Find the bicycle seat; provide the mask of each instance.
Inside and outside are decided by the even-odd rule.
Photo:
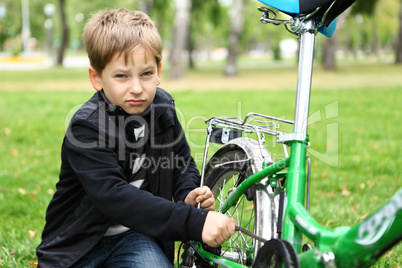
[[[334,3],[334,4],[326,15],[324,23],[327,26],[339,15],[355,2],[357,0],[258,0],[261,2],[291,16],[297,16],[303,14],[308,14],[316,10],[317,8],[322,7],[322,9],[316,13],[317,18],[323,17],[326,12],[330,6]]]
[[[318,7],[322,6],[329,3],[333,1],[334,0],[258,0],[263,3],[279,10],[285,13],[292,14],[307,14],[313,11]]]

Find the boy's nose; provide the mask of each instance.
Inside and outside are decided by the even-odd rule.
[[[133,81],[130,86],[129,91],[132,94],[137,94],[135,95],[141,94],[143,90],[141,85],[142,84],[138,82],[140,81]]]

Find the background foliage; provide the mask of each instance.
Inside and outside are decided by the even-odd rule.
[[[400,0],[374,0],[366,1],[358,0],[349,14],[339,42],[339,46],[347,53],[391,53],[395,49],[399,23],[398,19]],[[82,27],[91,14],[101,9],[123,7],[130,9],[139,9],[139,2],[153,2],[150,15],[157,24],[165,44],[165,47],[168,51],[172,43],[172,27],[175,15],[174,10],[173,0],[162,1],[138,0],[125,1],[121,0],[103,0],[93,1],[65,0],[65,6],[69,28],[68,39],[68,47],[74,51],[82,51],[80,44],[80,38]],[[216,48],[227,47],[230,23],[228,15],[231,1],[214,0],[208,1],[192,0],[191,23],[190,29],[191,38],[197,51],[210,51]],[[244,16],[245,20],[240,40],[239,54],[257,50],[273,53],[281,40],[292,38],[282,27],[267,26],[262,28],[259,21],[260,13],[255,9],[262,4],[255,0],[244,0]],[[22,51],[21,34],[22,28],[21,1],[0,0],[0,7],[4,7],[6,11],[4,17],[0,18],[0,51],[16,53]],[[54,45],[56,49],[60,45],[61,35],[61,23],[58,0],[29,0],[30,9],[31,37],[36,40],[35,51],[43,51],[46,47],[46,31],[43,26],[47,17],[44,13],[45,4],[53,3],[56,7],[56,11],[51,18],[54,24]],[[83,21],[77,21],[77,14],[83,14]]]

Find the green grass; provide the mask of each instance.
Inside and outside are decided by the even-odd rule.
[[[396,73],[400,72],[401,68],[387,65],[376,68],[372,66],[344,69],[330,74],[319,69],[316,77],[319,82],[312,93],[310,113],[316,118],[319,114],[322,118],[308,127],[312,142],[310,154],[312,159],[311,214],[322,224],[331,228],[341,225],[354,225],[367,213],[374,211],[402,185],[400,173],[402,140],[401,123],[402,83]],[[93,95],[83,69],[51,69],[31,72],[0,72],[0,239],[0,267],[33,267],[28,262],[36,262],[35,249],[40,241],[40,235],[43,228],[45,211],[55,189],[60,165],[60,149],[66,124],[71,116],[71,112]],[[250,111],[288,118],[293,118],[294,94],[291,88],[271,89],[262,92],[259,87],[253,87],[257,75],[263,74],[262,70],[244,70],[240,76],[243,80],[244,90],[239,87],[229,91],[224,85],[231,82],[207,71],[191,72],[185,82],[166,81],[162,86],[168,89],[182,85],[182,90],[172,90],[179,113],[179,117],[184,127],[195,158],[200,167],[205,137],[205,118],[215,115],[243,116]],[[375,267],[398,267],[402,261],[402,248],[400,244],[383,257]],[[272,76],[281,77],[294,75],[294,68],[280,70],[271,70]],[[376,72],[383,80],[382,86],[368,85],[363,80],[370,80]],[[195,83],[186,90],[182,83],[192,85],[191,81],[204,81],[204,90],[199,90],[201,86]],[[267,142],[274,153],[281,150],[275,143]],[[362,80],[361,86],[353,80],[353,73]],[[208,76],[211,76],[211,90],[205,90],[209,88]],[[352,87],[345,88],[349,80]],[[325,87],[325,79],[331,88]],[[327,131],[332,128],[329,138]],[[77,90],[67,91],[68,87]],[[326,106],[332,114],[326,112]]]

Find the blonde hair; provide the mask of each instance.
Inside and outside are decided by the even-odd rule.
[[[85,26],[82,36],[91,65],[100,75],[108,62],[116,55],[119,56],[124,55],[126,62],[131,51],[140,45],[151,52],[155,57],[158,66],[162,58],[162,44],[160,36],[152,20],[145,13],[138,11],[131,11],[122,8],[118,9],[108,10],[94,14]]]

